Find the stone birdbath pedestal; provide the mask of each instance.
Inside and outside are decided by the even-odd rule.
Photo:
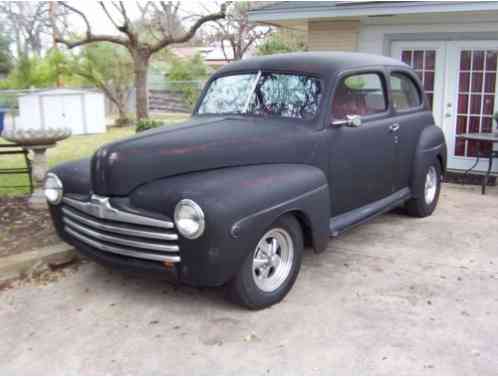
[[[47,208],[47,203],[43,191],[43,185],[46,174],[48,170],[47,149],[55,147],[57,142],[71,136],[71,129],[67,127],[40,129],[32,129],[24,127],[17,130],[15,126],[6,128],[2,134],[3,138],[33,152],[32,165],[32,174],[34,190],[28,201],[31,208]]]

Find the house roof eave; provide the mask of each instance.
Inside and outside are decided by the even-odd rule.
[[[450,1],[424,2],[420,1],[412,2],[364,2],[360,3],[348,2],[331,2],[327,1],[311,2],[292,2],[288,1],[283,3],[278,3],[249,11],[249,21],[254,22],[276,23],[283,21],[310,19],[339,18],[377,16],[411,14],[464,12],[487,11],[498,11],[498,2],[488,1],[479,2],[469,1],[460,2],[456,1]]]

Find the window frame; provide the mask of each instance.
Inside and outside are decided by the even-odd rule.
[[[421,85],[419,81],[418,76],[409,70],[407,70],[397,67],[389,69],[388,73],[389,81],[388,79],[390,101],[392,110],[395,114],[405,114],[419,111],[425,109],[426,105],[426,98],[425,94],[421,88]],[[393,92],[391,84],[391,78],[393,74],[398,74],[403,75],[412,81],[418,93],[420,101],[419,105],[415,107],[411,107],[406,109],[396,109],[394,106],[393,96]]]
[[[337,75],[333,90],[329,101],[328,120],[330,125],[334,121],[341,120],[343,119],[336,119],[332,111],[334,102],[336,98],[336,93],[341,83],[349,77],[357,75],[370,74],[375,74],[379,76],[386,103],[386,109],[382,112],[365,115],[360,116],[363,122],[368,122],[384,118],[391,115],[391,100],[389,88],[386,76],[386,70],[382,67],[368,67],[361,69],[345,70]]]
[[[212,75],[206,83],[203,88],[192,112],[192,116],[200,117],[219,116],[217,117],[228,116],[242,116],[266,119],[278,119],[287,121],[298,122],[313,123],[317,121],[321,115],[324,106],[324,102],[327,102],[327,93],[324,79],[320,75],[312,73],[293,70],[269,69],[252,69],[248,70],[241,70],[226,72],[219,74]],[[203,100],[211,84],[216,80],[223,77],[247,74],[257,74],[260,70],[262,75],[266,73],[274,74],[307,76],[316,80],[320,83],[322,93],[322,97],[316,112],[313,117],[309,119],[305,119],[272,115],[238,114],[224,114],[206,113],[200,114],[198,111]]]

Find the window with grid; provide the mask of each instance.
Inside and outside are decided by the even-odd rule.
[[[487,143],[472,141],[466,141],[457,137],[461,134],[478,132],[487,133],[492,132],[496,87],[497,57],[498,50],[462,50],[460,54],[460,61],[458,81],[458,96],[455,151],[455,156],[477,157],[479,147],[481,153],[488,153],[492,147],[492,143]]]
[[[431,109],[433,108],[434,94],[435,68],[436,54],[436,50],[403,50],[401,55],[401,60],[413,68],[423,83],[424,91],[427,96]]]

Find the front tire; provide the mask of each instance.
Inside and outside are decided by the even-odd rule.
[[[300,269],[304,247],[301,227],[295,217],[290,215],[285,215],[277,220],[261,237],[253,250],[247,257],[239,273],[229,284],[228,291],[231,300],[252,310],[265,308],[277,303],[285,297],[292,287],[298,275]]]
[[[440,163],[437,161],[427,166],[424,172],[424,185],[415,193],[417,197],[410,200],[405,204],[407,212],[410,216],[417,217],[426,217],[431,215],[434,211],[438,203],[441,187],[441,172],[442,174]]]

